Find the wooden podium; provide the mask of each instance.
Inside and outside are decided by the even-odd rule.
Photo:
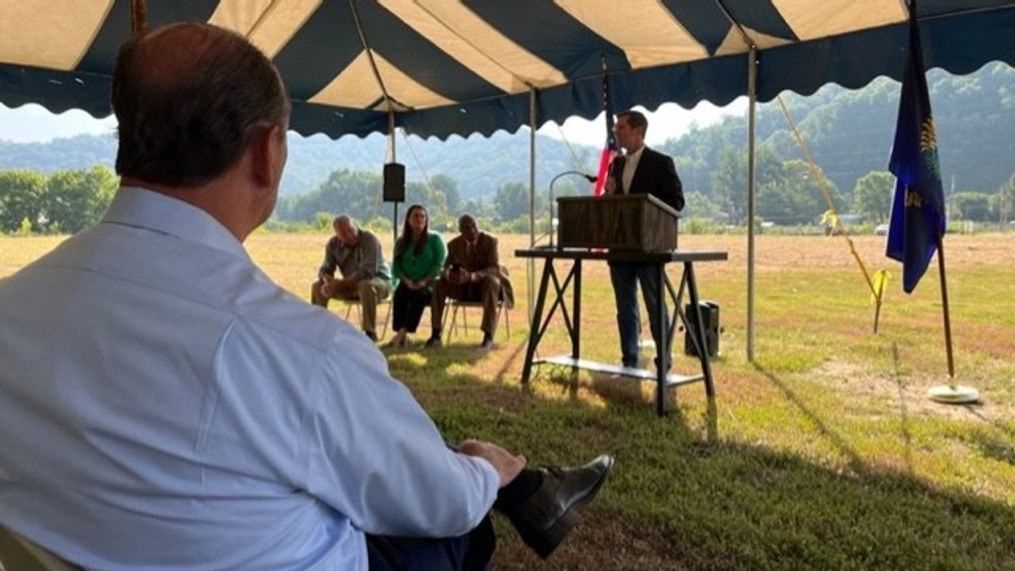
[[[604,248],[615,251],[626,250],[649,252],[670,251],[677,248],[677,238],[679,214],[669,206],[654,196],[647,194],[632,194],[596,197],[561,197],[557,198],[559,215],[558,248]]]

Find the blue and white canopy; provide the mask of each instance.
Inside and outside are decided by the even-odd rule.
[[[748,60],[753,47],[757,63],[756,98],[765,102],[786,89],[809,95],[828,81],[856,88],[881,75],[899,78],[905,58],[907,7],[902,0],[147,0],[148,25],[179,21],[206,21],[235,30],[249,39],[277,64],[294,102],[292,128],[306,135],[321,132],[333,137],[388,132],[392,123],[422,137],[512,131],[530,123],[530,103],[535,101],[535,125],[576,115],[591,118],[602,112],[602,70],[608,72],[615,110],[639,104],[651,109],[670,101],[689,108],[704,100],[721,105],[748,93]],[[117,47],[130,35],[130,0],[0,0],[0,101],[11,107],[34,101],[55,112],[77,107],[97,116],[109,115],[108,88]],[[918,12],[927,66],[965,74],[994,59],[1015,64],[1015,0],[918,0]]]

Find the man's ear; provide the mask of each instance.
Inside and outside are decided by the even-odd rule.
[[[266,125],[258,128],[251,141],[251,147],[253,163],[252,168],[252,175],[259,186],[270,187],[275,185],[279,179],[286,160],[285,155],[286,151],[282,126],[276,125]]]

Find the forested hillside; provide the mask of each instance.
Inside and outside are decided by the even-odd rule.
[[[1002,64],[991,64],[970,76],[952,76],[936,69],[927,73],[938,139],[939,154],[947,188],[951,186],[953,177],[956,190],[995,191],[1015,170],[1015,132],[1010,126],[1015,123],[1015,70]],[[853,91],[829,84],[807,98],[787,92],[782,97],[814,160],[839,189],[852,188],[857,178],[872,170],[886,170],[893,140],[900,88],[899,83],[885,78],[878,78],[862,90]],[[747,131],[746,119],[729,116],[723,123],[699,129],[665,145],[664,150],[676,158],[679,172],[688,188],[711,192],[710,173],[716,169],[723,146],[746,149]],[[758,146],[767,145],[784,159],[802,158],[779,104],[775,101],[758,106],[757,121]]]

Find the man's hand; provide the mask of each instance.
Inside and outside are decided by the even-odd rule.
[[[502,488],[515,479],[526,465],[527,461],[524,455],[513,455],[498,445],[476,440],[468,439],[458,443],[458,451],[463,454],[483,458],[492,464],[500,477],[500,487]]]
[[[337,286],[336,281],[331,276],[322,275],[321,278],[322,282],[321,291],[324,296],[329,298],[333,296],[334,293]]]
[[[452,283],[459,285],[465,284],[470,281],[470,273],[463,268],[459,268],[450,271],[449,276],[451,279]]]
[[[609,175],[604,182],[603,190],[606,195],[612,195],[615,193],[616,187],[615,179]]]

